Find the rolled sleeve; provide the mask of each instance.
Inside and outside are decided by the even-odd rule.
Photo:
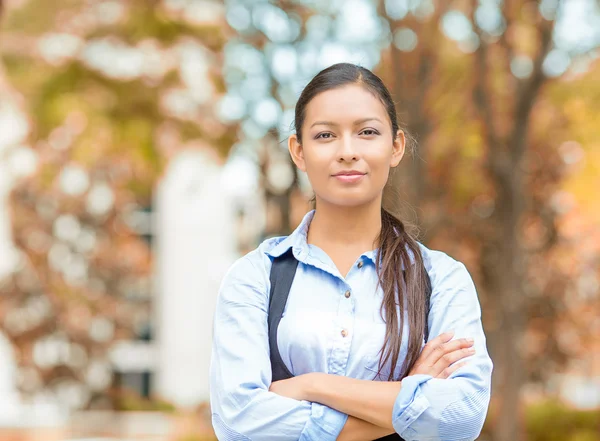
[[[420,385],[433,378],[429,375],[416,375],[407,377],[402,380],[402,385],[401,390],[394,404],[393,411],[393,419],[392,421],[394,430],[399,434],[403,434],[418,417],[430,407],[429,400],[420,392]]]
[[[302,432],[299,441],[321,440],[326,441],[336,441],[348,418],[348,415],[318,403],[312,403],[311,411],[311,415]]]
[[[440,253],[435,257],[439,260],[430,263],[430,272],[433,288],[429,318],[430,339],[450,330],[454,330],[454,339],[468,337],[474,338],[475,355],[459,360],[468,362],[446,379],[433,378],[428,375],[415,375],[404,378],[393,409],[392,421],[395,431],[408,441],[417,440],[439,441],[450,439],[475,440],[480,434],[486,417],[491,395],[491,379],[493,364],[487,350],[485,337],[481,321],[481,311],[475,287],[469,274],[464,265]]]

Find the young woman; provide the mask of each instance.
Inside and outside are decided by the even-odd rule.
[[[315,194],[316,206],[290,236],[270,239],[234,264],[222,282],[215,318],[211,374],[211,404],[213,425],[219,440],[371,440],[389,435],[407,440],[474,440],[479,436],[489,405],[492,367],[481,322],[481,312],[475,287],[464,265],[441,252],[427,249],[408,234],[403,224],[384,207],[382,197],[391,169],[399,164],[405,152],[405,134],[398,126],[393,100],[381,80],[366,68],[348,64],[337,64],[320,72],[303,90],[295,110],[295,134],[289,138],[289,150],[296,166],[307,174]],[[273,381],[268,326],[271,268],[274,261],[289,252],[298,263],[285,309],[276,332],[276,347],[291,378]]]

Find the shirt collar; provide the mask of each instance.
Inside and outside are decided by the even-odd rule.
[[[308,230],[316,210],[312,210],[306,214],[299,225],[289,236],[285,237],[272,248],[267,254],[274,258],[281,256],[291,248],[293,253],[297,260],[304,262],[310,253],[310,246],[307,241]],[[377,258],[378,249],[374,250],[369,250],[361,255],[375,263]]]
[[[308,229],[314,215],[315,210],[312,210],[305,215],[299,225],[289,236],[285,237],[266,253],[274,258],[281,256],[291,248],[294,255],[298,260],[303,261],[308,254],[308,248],[307,237]]]

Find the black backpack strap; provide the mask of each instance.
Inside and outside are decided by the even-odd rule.
[[[273,260],[270,275],[270,281],[271,285],[270,292],[268,318],[268,329],[270,353],[270,357],[272,372],[272,382],[290,378],[294,375],[288,370],[281,357],[277,343],[277,330],[282,317],[297,268],[298,262],[292,253],[291,247],[287,252]]]
[[[426,313],[425,316],[425,323],[424,340],[427,344],[429,337],[429,325],[428,323],[430,307],[430,303],[432,291],[432,287],[431,280],[428,273],[424,268],[426,285],[425,288],[426,303],[425,308]]]

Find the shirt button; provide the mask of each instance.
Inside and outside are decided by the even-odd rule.
[[[363,267],[363,263],[364,262],[360,261],[357,266],[359,267],[357,268],[362,268]]]
[[[348,333],[345,329],[341,331],[342,338],[343,337],[345,338],[348,334]]]
[[[346,298],[350,298],[351,294],[351,293],[349,290],[345,292],[345,296]]]

